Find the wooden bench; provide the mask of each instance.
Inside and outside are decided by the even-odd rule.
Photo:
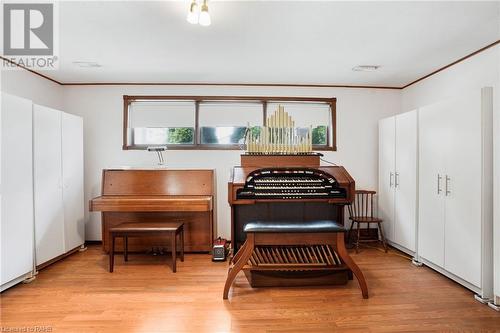
[[[231,261],[223,293],[223,299],[227,299],[230,288],[236,276],[248,263],[256,246],[322,245],[330,245],[338,255],[343,263],[356,277],[362,292],[363,298],[368,298],[368,288],[363,274],[359,268],[348,254],[345,246],[344,237],[345,230],[343,226],[331,220],[319,220],[317,221],[298,222],[294,221],[258,221],[247,223],[244,228],[246,235],[246,240],[244,244],[234,256]],[[299,269],[315,269],[304,265],[298,264],[290,265],[286,263],[271,265],[261,268],[264,269],[274,269],[278,270]]]
[[[184,232],[183,223],[169,222],[162,223],[158,222],[146,223],[123,223],[109,229],[109,238],[111,241],[111,245],[109,253],[109,271],[113,273],[114,262],[115,240],[116,237],[123,237],[124,249],[123,253],[125,261],[128,261],[128,237],[141,237],[154,235],[159,236],[165,234],[170,235],[171,239],[172,265],[173,272],[176,273],[177,241],[177,235],[180,239],[180,258],[183,263],[184,259]]]

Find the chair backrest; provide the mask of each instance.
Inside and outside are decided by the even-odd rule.
[[[352,204],[348,205],[349,213],[350,217],[368,217],[372,218],[376,216],[374,216],[374,196],[376,195],[376,191],[364,190],[355,190],[355,199]]]

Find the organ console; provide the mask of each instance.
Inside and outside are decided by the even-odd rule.
[[[228,200],[231,207],[231,229],[233,254],[236,254],[246,239],[243,229],[246,224],[254,220],[269,221],[293,221],[302,222],[322,220],[334,220],[342,224],[344,219],[344,205],[351,203],[354,198],[355,182],[346,170],[341,166],[320,166],[320,154],[311,153],[298,155],[272,154],[245,154],[241,156],[241,165],[233,168],[228,187]],[[252,287],[265,286],[332,284],[346,283],[350,272],[346,269],[340,269],[341,263],[333,248],[327,245],[317,246],[282,246],[270,249],[257,247],[244,271]],[[280,263],[288,270],[263,270],[262,265],[271,265],[275,266]],[[290,265],[300,265],[300,270],[290,270]],[[262,269],[256,269],[257,264]],[[304,269],[308,264],[310,269]]]
[[[107,252],[110,246],[109,233],[110,228],[124,222],[184,222],[184,249],[189,252],[210,252],[215,234],[214,211],[215,190],[214,175],[214,170],[133,169],[105,169],[102,176],[102,195],[90,200],[89,211],[101,212],[103,248]],[[167,247],[167,241],[156,236],[152,237],[130,238],[128,248],[132,251],[144,251],[156,247]],[[117,249],[122,248],[121,239],[117,239]]]

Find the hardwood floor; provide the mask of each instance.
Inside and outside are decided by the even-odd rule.
[[[75,254],[41,271],[34,283],[17,285],[1,294],[1,332],[7,332],[9,328],[49,327],[54,332],[295,332],[440,332],[447,331],[500,332],[500,314],[474,300],[471,292],[428,268],[418,268],[392,250],[387,254],[374,249],[362,248],[359,254],[351,255],[364,272],[370,291],[370,299],[363,300],[356,280],[350,281],[348,286],[251,289],[242,273],[238,277],[227,301],[221,299],[228,263],[212,263],[209,255],[187,254],[185,262],[178,262],[178,273],[172,273],[168,256],[157,257],[132,254],[126,264],[121,256],[116,257],[114,274],[107,271],[108,257],[102,253],[100,245],[91,245],[87,251]]]

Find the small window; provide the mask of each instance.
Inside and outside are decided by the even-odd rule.
[[[263,102],[249,102],[244,103],[231,101],[227,102],[210,101],[208,102],[200,102],[199,108],[200,143],[203,145],[243,145],[246,131],[248,127],[259,126],[263,124]]]
[[[332,127],[332,114],[331,105],[328,103],[306,102],[299,101],[297,102],[287,102],[281,103],[279,102],[267,103],[267,114],[277,109],[279,105],[283,106],[285,111],[294,119],[296,127],[303,128],[305,132],[307,128],[312,128],[312,145],[318,147],[325,147],[330,146],[330,142],[333,142],[332,133],[327,130]]]
[[[145,147],[155,145],[191,145],[195,143],[195,103],[192,101],[137,101],[130,104],[129,109],[129,144],[136,147]]]

